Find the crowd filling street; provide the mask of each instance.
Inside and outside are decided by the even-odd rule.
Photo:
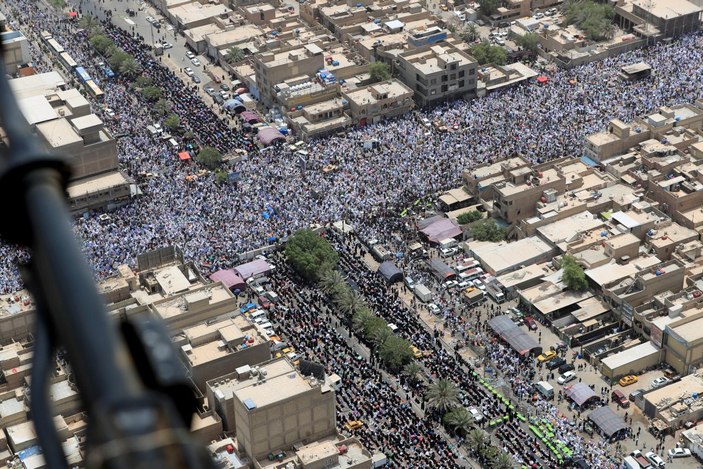
[[[200,146],[212,146],[224,153],[245,150],[247,157],[228,168],[242,176],[236,184],[215,184],[214,175],[186,180],[200,169],[195,162],[182,163],[167,143],[151,137],[146,128],[160,118],[122,79],[99,82],[105,93],[105,106],[115,111],[114,119],[99,106],[94,107],[112,132],[125,135],[117,141],[121,168],[136,180],[143,194],[128,204],[109,212],[109,222],[92,213],[75,219],[75,229],[98,278],[109,277],[121,263],[131,264],[139,253],[165,245],[180,245],[186,258],[196,261],[205,273],[235,265],[241,253],[282,240],[296,229],[343,219],[355,227],[355,236],[328,236],[340,256],[340,268],[376,314],[398,327],[396,333],[426,353],[420,360],[425,378],[417,382],[387,375],[373,355],[366,355],[351,331],[324,293],[300,281],[286,268],[277,269],[271,280],[284,305],[273,309],[270,318],[306,358],[323,363],[328,371],[339,374],[344,384],[337,397],[340,431],[347,420],[363,420],[366,424],[354,432],[370,450],[384,451],[399,468],[452,468],[466,465],[463,454],[441,427],[438,415],[422,407],[428,382],[447,378],[460,388],[462,405],[476,409],[488,420],[510,417],[494,434],[494,441],[524,467],[556,467],[558,458],[525,429],[532,422],[544,422],[570,450],[598,468],[620,467],[614,445],[600,438],[584,438],[584,417],[576,411],[567,414],[559,408],[561,394],[552,401],[532,399],[532,382],[546,373],[532,358],[522,358],[492,335],[485,323],[501,309],[492,303],[466,308],[448,294],[436,299],[444,327],[429,329],[402,297],[402,288],[390,286],[363,263],[364,241],[375,238],[401,253],[411,227],[400,215],[416,199],[432,200],[440,192],[460,185],[462,170],[519,153],[535,163],[567,155],[580,155],[586,135],[603,129],[612,117],[628,121],[660,106],[691,102],[703,95],[703,39],[700,33],[569,70],[544,70],[550,82],[525,84],[471,101],[458,101],[306,144],[309,157],[305,170],[288,144],[261,149],[204,102],[194,88],[152,54],[141,39],[105,21],[104,32],[142,66],[142,74],[151,78]],[[7,0],[3,7],[11,25],[28,35],[34,62],[40,72],[54,68],[39,48],[38,32],[48,30],[92,76],[98,76],[97,63],[102,61],[75,23],[66,22],[59,13],[26,0]],[[15,265],[26,254],[11,245],[0,246],[0,290],[5,293],[22,288]],[[505,383],[506,392],[527,420],[521,424],[514,409],[487,390],[479,378],[490,365]],[[623,82],[616,77],[621,67],[639,61],[650,63],[654,76],[638,82]],[[453,131],[442,133],[423,124],[423,119],[440,119]],[[465,345],[484,353],[470,362],[459,351]],[[365,151],[363,143],[375,139],[379,147]],[[427,274],[411,269],[413,275],[430,284]],[[278,266],[286,266],[278,251],[271,256]],[[333,173],[320,170],[329,164],[338,167]],[[631,439],[639,438],[639,432],[629,431]]]

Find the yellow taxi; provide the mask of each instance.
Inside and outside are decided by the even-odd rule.
[[[359,420],[354,420],[350,421],[347,421],[345,425],[346,428],[350,431],[356,430],[357,429],[363,426],[363,422]]]
[[[422,357],[423,355],[422,351],[419,350],[416,346],[412,345],[411,344],[410,349],[413,354],[414,358],[418,359]]]
[[[539,355],[537,358],[539,362],[545,362],[550,360],[556,357],[557,355],[558,354],[554,351],[550,350]]]
[[[638,382],[638,377],[634,375],[628,375],[623,377],[619,380],[619,384],[622,386],[627,386],[635,383]]]
[[[296,350],[292,347],[286,347],[276,353],[275,358],[279,358],[290,353],[296,352],[294,351]]]

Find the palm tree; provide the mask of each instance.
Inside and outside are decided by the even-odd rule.
[[[505,453],[499,453],[493,460],[491,464],[491,469],[513,469],[515,466],[515,462],[512,457]]]
[[[88,32],[90,36],[100,25],[98,19],[91,15],[87,15],[80,18],[79,22],[79,26]]]
[[[329,270],[322,274],[320,281],[320,287],[322,291],[326,293],[331,295],[335,293],[339,288],[341,286],[345,284],[345,280],[343,275],[337,270]]]
[[[420,374],[422,371],[422,367],[417,361],[413,360],[405,366],[403,370],[403,374],[406,375],[411,382],[416,382],[419,380]]]
[[[362,333],[365,329],[369,321],[376,317],[368,308],[361,308],[353,315],[352,322],[352,328],[354,332],[358,333]]]
[[[342,313],[343,313],[347,316],[352,316],[359,308],[365,304],[363,299],[358,292],[357,292],[349,288],[345,290],[341,290],[339,295],[334,300],[335,303]]]
[[[477,428],[475,428],[468,433],[467,438],[467,443],[472,452],[476,455],[481,454],[483,451],[484,446],[488,443],[488,436],[484,430]]]
[[[381,347],[390,336],[393,335],[391,330],[387,327],[377,329],[371,336],[371,341],[376,349]]]
[[[243,60],[245,56],[244,51],[234,45],[233,47],[229,48],[226,53],[224,59],[229,65],[239,62]]]
[[[474,427],[474,419],[471,413],[464,407],[455,407],[444,415],[443,420],[444,424],[451,428],[457,435],[464,436]]]
[[[163,116],[170,112],[172,107],[170,102],[166,99],[162,98],[163,99],[160,99],[155,103],[154,108],[157,114],[162,117]]]
[[[430,385],[426,394],[426,399],[429,407],[444,413],[451,409],[459,404],[459,389],[451,380],[441,379]]]
[[[136,77],[139,73],[141,69],[139,64],[133,56],[129,56],[122,62],[119,68],[119,72],[127,78],[132,79]]]

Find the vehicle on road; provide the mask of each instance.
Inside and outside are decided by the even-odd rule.
[[[576,373],[573,371],[567,371],[567,372],[561,375],[557,380],[558,384],[563,385],[571,381],[576,379]]]
[[[673,449],[669,449],[668,453],[669,457],[673,458],[677,458],[690,457],[691,453],[690,449],[686,448],[671,448]]]
[[[164,42],[162,45],[162,47],[164,50],[173,48],[173,44],[168,42]]]
[[[630,406],[630,402],[621,390],[614,390],[611,394],[611,399],[615,402],[622,408],[627,408]]]
[[[201,63],[198,58],[193,58],[192,60],[191,58],[191,63],[195,66],[197,67],[201,65]]]
[[[184,70],[184,72],[187,76],[192,77],[194,75],[194,71],[189,67],[186,67]]]
[[[483,414],[475,407],[470,407],[468,410],[474,419],[475,423],[480,423],[484,418]]]
[[[635,383],[638,381],[638,377],[634,375],[629,375],[625,376],[619,380],[619,384],[622,386],[627,386]]]
[[[192,76],[192,81],[197,84],[201,83],[201,80],[199,76],[195,75]]]
[[[545,365],[548,370],[553,370],[565,364],[566,362],[565,358],[559,357],[555,357],[547,362]]]
[[[543,363],[557,357],[557,353],[554,351],[549,350],[551,351],[544,352],[537,357],[538,361]]]
[[[350,431],[360,428],[363,426],[363,422],[359,420],[351,420],[353,421],[348,421],[345,425],[346,428]]]
[[[524,320],[530,330],[537,330],[537,324],[535,320],[530,316],[525,316]]]
[[[658,377],[660,378],[655,378],[650,384],[651,389],[656,389],[660,387],[664,386],[669,383],[669,379],[665,377]]]
[[[651,462],[652,466],[655,468],[663,468],[667,465],[666,464],[661,458],[661,457],[653,452],[649,451],[651,452],[646,453],[645,456],[647,460]]]
[[[192,59],[196,57],[196,53],[195,55],[192,51],[188,51],[186,52],[186,56],[188,59]]]

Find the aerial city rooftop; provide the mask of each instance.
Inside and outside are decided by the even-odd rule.
[[[703,458],[703,200],[703,7],[690,0],[626,0],[579,3],[527,0],[478,1],[435,0],[237,0],[228,2],[105,0],[101,2],[1,0],[0,33],[9,83],[36,140],[69,160],[72,170],[66,195],[74,226],[112,320],[152,318],[163,322],[198,403],[189,430],[220,467],[282,469],[387,468],[697,468]],[[0,468],[48,468],[30,413],[30,391],[37,307],[16,269],[31,253],[2,243],[0,265]],[[70,363],[58,352],[49,390],[57,432],[70,467],[86,466],[88,417]]]

